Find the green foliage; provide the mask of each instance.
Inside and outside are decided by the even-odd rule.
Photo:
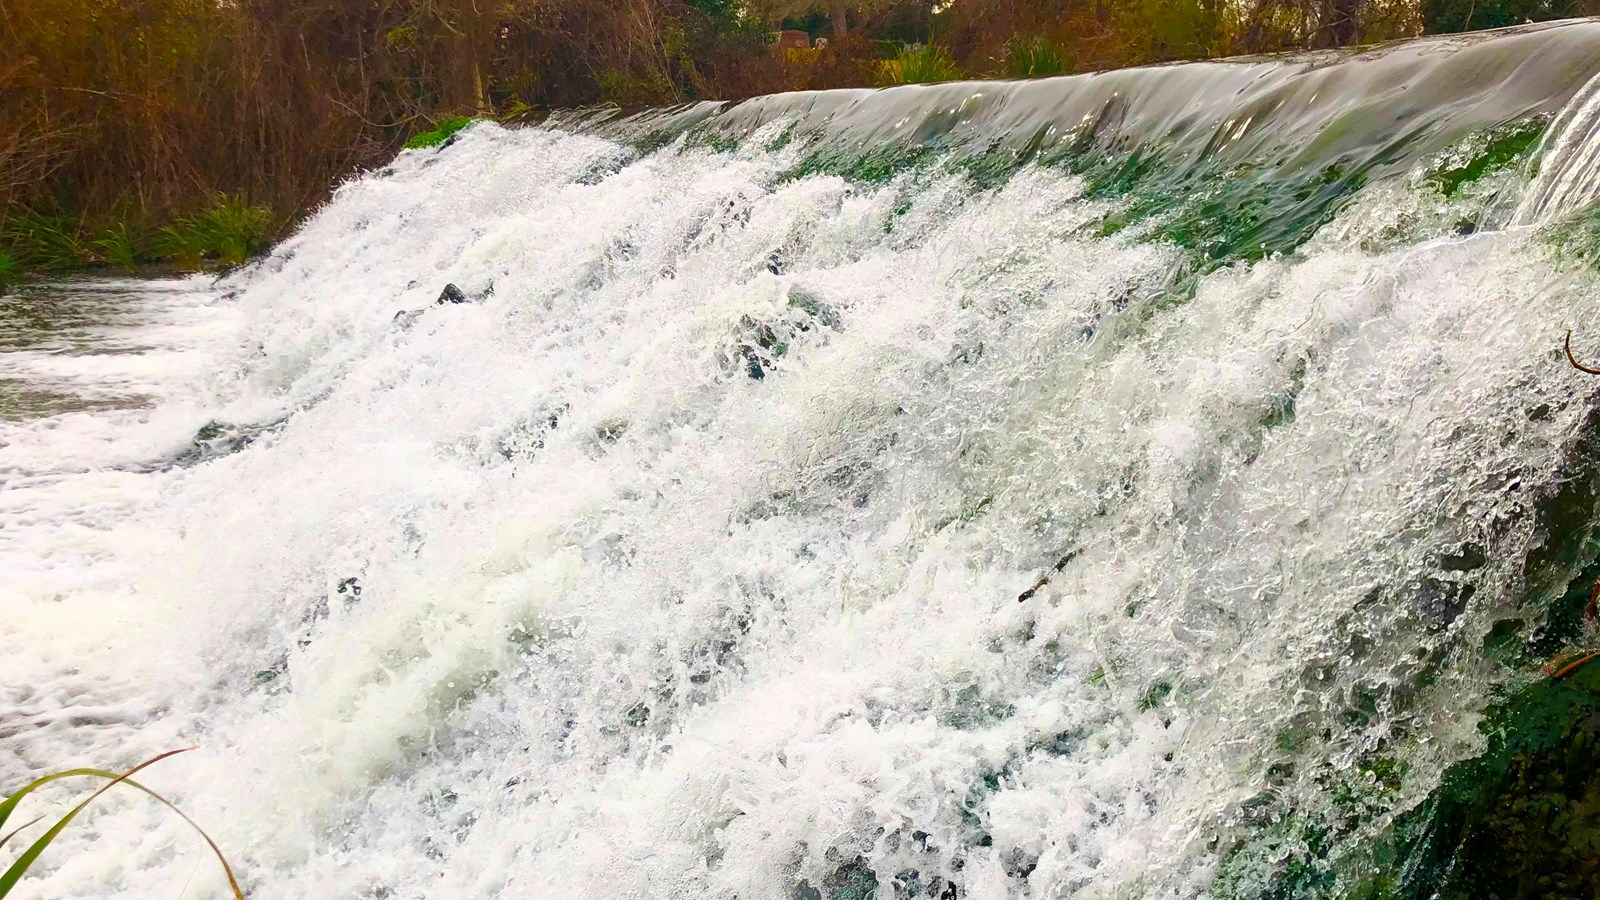
[[[1153,62],[1204,58],[1213,55],[1211,51],[1219,36],[1220,18],[1217,5],[1197,0],[1138,0],[1128,8],[1123,20],[1118,22],[1119,27],[1136,45],[1143,44],[1131,57]]]
[[[626,107],[642,106],[667,101],[673,96],[673,88],[659,73],[637,74],[620,68],[609,68],[601,71],[596,77],[601,102]]]
[[[267,208],[251,205],[241,197],[219,194],[212,206],[196,215],[178,219],[174,224],[153,232],[126,222],[115,222],[91,240],[84,235],[93,233],[75,219],[23,211],[0,223],[0,284],[17,281],[27,272],[61,272],[107,265],[132,273],[144,262],[167,261],[182,269],[195,270],[211,264],[226,266],[238,264],[267,249],[276,231],[277,217]]]
[[[1075,70],[1071,53],[1041,35],[1029,39],[1015,40],[1011,43],[1006,62],[1005,75],[1011,78],[1025,78],[1066,74]]]
[[[1581,4],[1575,0],[1422,0],[1421,11],[1425,32],[1431,34],[1454,33],[1496,28],[1532,21],[1542,21],[1572,17],[1583,14]]]
[[[417,31],[409,26],[399,26],[389,30],[385,35],[385,45],[392,50],[410,50],[414,48],[418,39]]]
[[[157,251],[182,269],[198,270],[208,263],[235,266],[267,248],[272,234],[273,214],[267,208],[251,206],[241,197],[222,194],[213,208],[195,217],[183,219],[161,231],[157,238]]]
[[[690,7],[699,10],[714,19],[726,21],[730,23],[738,23],[742,20],[743,12],[739,3],[734,0],[686,0],[686,4]]]
[[[894,58],[877,63],[874,80],[879,87],[910,84],[924,84],[960,80],[965,76],[946,50],[936,45],[903,47]]]
[[[470,124],[474,119],[462,116],[444,118],[438,122],[432,130],[414,135],[408,139],[404,145],[405,149],[420,149],[438,146]]]
[[[179,750],[161,754],[119,775],[108,771],[86,768],[65,770],[37,778],[0,802],[0,831],[4,827],[23,799],[37,789],[53,782],[75,777],[95,777],[107,782],[69,811],[19,855],[17,859],[0,874],[0,900],[8,896],[26,875],[36,861],[65,828],[95,800],[116,784],[123,784],[138,789],[174,811],[197,831],[209,846],[224,869],[233,894],[237,900],[244,900],[244,895],[228,862],[215,842],[191,819],[166,799],[131,779],[132,775],[153,764],[183,751]],[[0,846],[6,844],[19,833],[41,819],[35,819],[0,837]]]

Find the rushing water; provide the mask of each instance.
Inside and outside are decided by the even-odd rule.
[[[1565,149],[1600,63],[1600,25],[1586,23],[1338,56],[1184,66],[1018,84],[828,93],[508,130],[487,123],[354,182],[265,260],[210,287],[206,281],[71,284],[0,300],[0,565],[7,675],[0,698],[0,775],[8,783],[68,765],[124,766],[176,746],[199,746],[142,774],[210,830],[256,898],[997,898],[1351,895],[1377,877],[1417,895],[1397,862],[1371,863],[1387,829],[1436,790],[1445,767],[1483,751],[1479,713],[1542,661],[1484,647],[1538,630],[1582,562],[1567,529],[1592,521],[1594,387],[1559,357],[1564,329],[1600,354],[1593,229],[1570,191],[1518,225],[1543,144]],[[52,846],[26,890],[38,897],[219,896],[221,872],[181,821],[129,791]],[[447,283],[467,302],[434,303]]]

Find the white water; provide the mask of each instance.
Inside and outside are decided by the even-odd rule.
[[[1596,76],[1580,90],[1550,129],[1542,149],[1542,163],[1536,181],[1529,186],[1516,212],[1515,223],[1521,225],[1548,224],[1587,207],[1600,197],[1600,76]]]
[[[1593,388],[1553,356],[1565,327],[1600,335],[1590,276],[1565,270],[1527,230],[1454,236],[1455,209],[1413,183],[1376,184],[1295,255],[1214,271],[1186,303],[1172,285],[1180,249],[1083,228],[1109,210],[1060,170],[1028,169],[987,193],[950,174],[855,186],[833,176],[781,179],[803,148],[766,149],[773,127],[731,154],[674,146],[642,158],[597,137],[477,125],[446,151],[404,153],[388,174],[357,180],[266,262],[207,295],[147,293],[151,317],[187,304],[207,325],[170,343],[195,353],[104,373],[94,358],[7,352],[5,374],[79,389],[137,380],[154,405],[20,418],[0,425],[6,666],[0,769],[6,784],[67,765],[125,766],[177,745],[200,748],[149,770],[145,783],[170,794],[227,849],[252,897],[779,898],[846,895],[875,881],[883,898],[949,882],[961,897],[1197,896],[1257,798],[1314,808],[1327,781],[1380,751],[1411,763],[1393,811],[1427,794],[1444,764],[1476,753],[1475,711],[1501,672],[1475,648],[1497,618],[1524,616],[1520,561],[1539,541],[1527,510],[1557,480]],[[28,897],[221,896],[221,873],[183,823],[129,791],[50,848]],[[210,420],[260,431],[249,446],[165,467]],[[1468,572],[1440,564],[1467,543],[1484,547],[1488,565]],[[481,302],[429,306],[450,281]],[[1078,554],[1025,602],[1017,598],[1072,550]],[[396,312],[428,308],[406,329]]]

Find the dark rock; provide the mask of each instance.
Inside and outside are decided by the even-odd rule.
[[[1453,623],[1465,610],[1476,590],[1472,584],[1447,581],[1424,577],[1414,592],[1414,599],[1417,609],[1425,619],[1430,630],[1443,630]]]
[[[453,283],[447,283],[437,298],[435,305],[442,305],[447,303],[454,304],[460,304],[468,302],[469,298]]]

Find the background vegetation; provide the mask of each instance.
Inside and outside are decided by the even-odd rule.
[[[1598,0],[749,0],[3,0],[0,8],[0,221],[0,278],[96,263],[130,269],[158,259],[186,267],[237,262],[263,247],[349,173],[384,161],[411,139],[475,116],[517,119],[540,109],[602,103],[641,106],[707,98],[735,99],[773,91],[983,77],[1023,77],[1254,52],[1330,47],[1578,14]],[[774,52],[768,45],[776,27],[796,28],[829,40],[828,48]]]

